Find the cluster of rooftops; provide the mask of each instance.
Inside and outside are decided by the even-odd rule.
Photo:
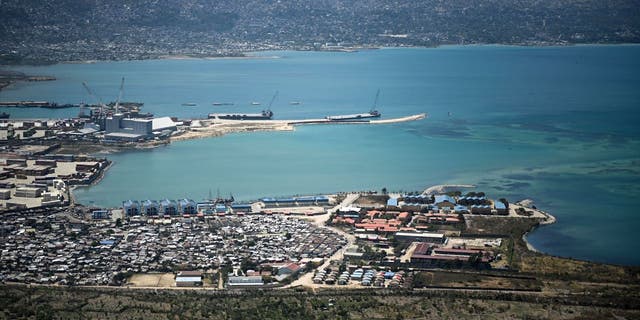
[[[489,199],[483,195],[481,196],[462,196],[456,197],[444,194],[438,195],[412,195],[406,194],[399,197],[391,197],[387,202],[388,207],[416,208],[421,209],[425,208],[434,212],[445,211],[453,211],[457,213],[495,214],[508,214],[508,203],[500,201],[496,201]]]
[[[258,263],[288,261],[328,257],[345,244],[346,240],[329,229],[316,227],[300,219],[288,219],[281,216],[231,216],[212,219],[186,218],[168,219],[169,223],[159,223],[152,219],[134,218],[123,220],[120,224],[110,220],[95,220],[88,223],[72,223],[62,215],[42,215],[27,217],[14,217],[3,221],[0,228],[4,235],[1,249],[0,280],[32,283],[83,284],[120,284],[119,275],[126,273],[164,272],[173,271],[176,266],[187,267],[194,270],[204,270],[230,264],[234,266],[247,259]]]

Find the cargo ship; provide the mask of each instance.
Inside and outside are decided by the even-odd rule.
[[[370,112],[366,113],[354,114],[345,115],[329,116],[324,118],[330,121],[366,121],[371,118],[379,118],[382,114],[376,110],[380,92],[378,88],[373,106]]]
[[[358,114],[343,115],[329,116],[325,117],[327,120],[332,121],[363,121],[370,118],[377,118],[381,116],[381,113],[376,110],[369,111],[371,112]]]
[[[232,113],[228,114],[218,113],[213,113],[208,115],[208,119],[212,119],[237,120],[270,120],[274,113],[270,110],[264,110],[260,113],[247,114],[239,113]]]

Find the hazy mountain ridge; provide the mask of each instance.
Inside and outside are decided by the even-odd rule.
[[[49,61],[99,59],[136,59],[168,54],[232,54],[236,52],[273,48],[304,49],[318,48],[319,44],[332,43],[371,46],[394,46],[403,45],[426,46],[455,43],[543,44],[640,42],[640,0],[601,1],[597,0],[481,0],[470,2],[465,0],[395,1],[369,0],[294,0],[290,1],[242,0],[238,1],[170,0],[115,1],[79,0],[44,1],[28,0],[1,0],[0,5],[0,50],[5,62]]]

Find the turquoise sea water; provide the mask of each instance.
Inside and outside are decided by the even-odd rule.
[[[143,110],[157,114],[200,118],[213,111],[261,111],[277,89],[280,95],[272,107],[277,119],[304,118],[369,111],[378,87],[381,91],[378,107],[385,118],[427,112],[428,120],[391,125],[369,126],[365,125],[301,126],[294,132],[266,132],[234,134],[223,137],[180,142],[156,149],[108,155],[115,163],[100,185],[76,190],[78,201],[113,207],[128,199],[150,199],[190,197],[198,201],[208,197],[209,190],[235,194],[236,199],[249,200],[264,196],[280,196],[355,190],[421,190],[430,185],[448,183],[473,183],[494,198],[505,197],[511,201],[532,198],[539,207],[556,215],[558,223],[537,230],[527,237],[538,250],[557,255],[612,263],[640,265],[640,256],[632,254],[640,249],[640,218],[636,212],[640,189],[640,46],[592,46],[529,48],[494,46],[454,47],[431,49],[385,49],[351,53],[273,52],[256,53],[257,59],[219,60],[163,60],[77,64],[15,68],[26,73],[57,76],[57,82],[21,83],[0,92],[1,101],[27,99],[63,102],[91,101],[80,84],[85,80],[105,102],[117,98],[120,77],[125,76],[125,100],[146,102]],[[10,109],[12,117],[63,117],[75,114],[77,110]],[[213,107],[213,102],[234,102],[235,106]],[[194,107],[180,106],[186,102],[199,104]],[[264,106],[250,106],[251,101],[261,102]],[[290,105],[288,101],[301,101],[302,105]]]

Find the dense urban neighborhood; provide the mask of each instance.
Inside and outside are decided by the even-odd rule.
[[[378,0],[360,1],[217,1],[146,1],[126,2],[60,1],[29,2],[12,0],[2,2],[0,30],[0,64],[36,64],[69,61],[149,59],[170,55],[213,56],[242,56],[246,52],[262,50],[342,50],[386,46],[434,46],[446,44],[483,44],[560,45],[584,43],[635,43],[640,41],[640,9],[635,1],[627,0],[614,3],[603,1],[487,1],[402,1],[390,2]],[[55,9],[56,15],[49,14]]]

